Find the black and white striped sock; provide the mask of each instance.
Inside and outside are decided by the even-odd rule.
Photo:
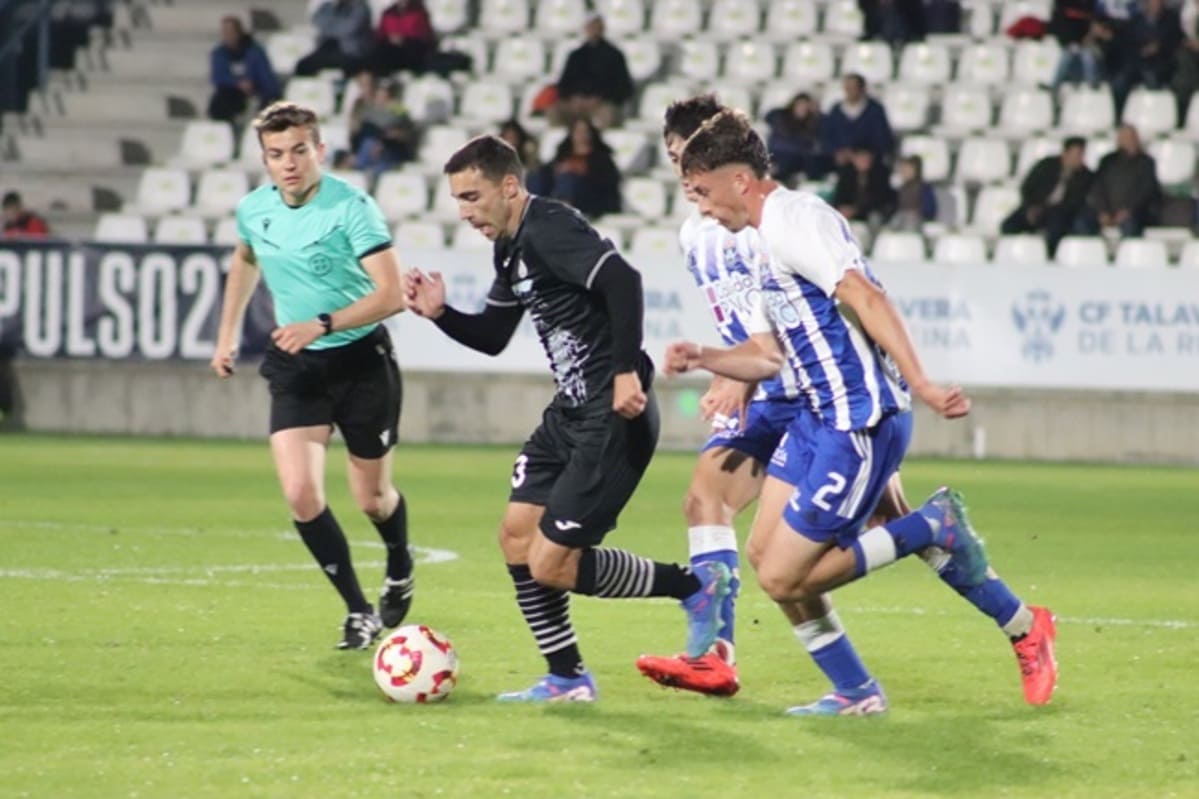
[[[608,598],[667,596],[681,599],[697,591],[700,583],[686,568],[675,564],[659,563],[624,550],[608,548],[589,548],[582,551],[575,590],[582,594]]]
[[[577,644],[577,638],[569,618],[569,592],[543,586],[533,579],[529,567],[525,564],[509,564],[508,569],[516,589],[517,603],[542,655],[546,658],[551,673],[566,677],[578,676],[584,669]]]

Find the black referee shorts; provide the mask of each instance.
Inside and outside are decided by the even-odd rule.
[[[268,381],[271,395],[270,432],[305,426],[337,425],[350,453],[360,458],[377,459],[386,454],[396,443],[402,398],[402,383],[392,344],[385,328],[381,324],[361,339],[341,346],[320,350],[305,350],[291,356],[273,345],[268,348],[258,372]]]
[[[565,546],[582,547],[597,545],[616,524],[618,516],[634,492],[651,460],[658,440],[661,421],[653,389],[646,391],[648,401],[644,412],[633,420],[624,419],[607,407],[597,409],[571,409],[552,404],[543,413],[542,422],[526,442],[514,464],[509,501],[545,506],[541,529],[549,539]]]

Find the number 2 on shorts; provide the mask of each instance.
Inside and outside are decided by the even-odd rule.
[[[840,493],[845,486],[847,481],[845,477],[835,472],[829,472],[828,475],[830,482],[818,489],[813,495],[812,500],[812,504],[826,511],[832,511],[832,508],[825,498],[830,495],[834,495]]]

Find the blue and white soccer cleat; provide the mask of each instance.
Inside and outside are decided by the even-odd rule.
[[[968,588],[980,585],[987,579],[988,562],[982,541],[974,531],[969,521],[962,495],[942,485],[917,511],[934,527],[933,544],[950,553],[949,562],[959,569]]]
[[[692,573],[700,582],[700,589],[680,602],[688,618],[687,655],[692,658],[698,658],[706,654],[716,641],[722,622],[720,612],[723,599],[729,594],[732,575],[726,564],[715,561],[706,561],[692,566]]]
[[[886,712],[888,705],[886,697],[877,680],[872,680],[860,688],[842,692],[830,692],[814,703],[792,707],[786,710],[785,714],[791,716],[860,716],[880,714]]]
[[[595,702],[599,695],[592,675],[586,671],[576,677],[564,677],[552,674],[548,674],[531,687],[522,691],[502,693],[497,696],[498,701],[507,702],[551,703],[558,702]]]

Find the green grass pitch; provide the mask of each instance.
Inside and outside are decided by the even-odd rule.
[[[640,652],[673,653],[683,644],[683,614],[669,601],[574,599],[574,622],[602,695],[596,706],[540,707],[498,705],[494,693],[529,685],[544,669],[516,609],[495,540],[515,448],[400,448],[396,474],[410,504],[413,544],[456,557],[420,565],[412,619],[448,633],[462,657],[461,681],[451,699],[438,706],[395,706],[381,700],[370,677],[368,653],[334,651],[343,610],[295,536],[274,479],[266,444],[5,436],[0,448],[0,796],[69,797],[735,797],[1199,797],[1199,478],[1193,470],[915,460],[904,468],[908,494],[916,501],[945,480],[963,489],[998,570],[1027,601],[1051,606],[1059,617],[1060,688],[1051,706],[1026,707],[1013,654],[1003,636],[913,559],[836,593],[839,610],[865,661],[884,682],[893,707],[885,719],[785,719],[780,710],[823,693],[824,683],[746,568],[738,616],[742,693],[727,701],[660,689],[637,674],[632,662]],[[694,457],[660,454],[609,543],[663,559],[686,558],[680,504]],[[376,592],[384,553],[345,490],[344,452],[335,446],[330,456],[329,501],[348,532],[364,584]]]

